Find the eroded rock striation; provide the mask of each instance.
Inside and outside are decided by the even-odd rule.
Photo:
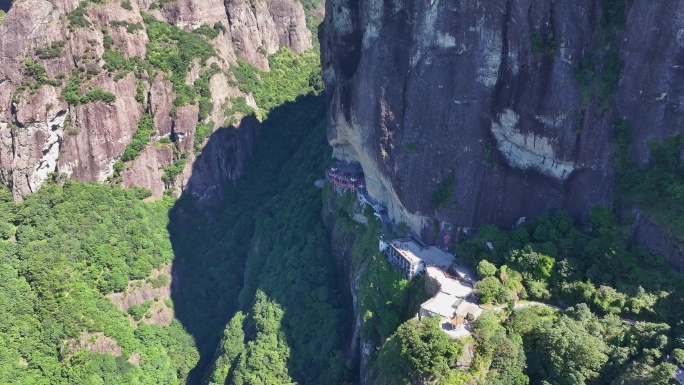
[[[565,209],[579,219],[586,219],[589,209],[597,205],[611,206],[615,198],[615,181],[613,128],[616,118],[625,118],[631,124],[634,141],[631,157],[641,165],[649,160],[648,139],[663,139],[678,133],[682,120],[682,60],[684,53],[684,4],[676,2],[625,1],[560,1],[506,0],[480,1],[379,1],[329,0],[326,9],[326,35],[322,42],[322,63],[329,107],[329,139],[337,158],[359,161],[365,172],[369,193],[387,204],[391,215],[430,239],[436,220],[468,228],[487,223],[510,226],[523,217],[533,217],[550,210]]]
[[[206,140],[206,132],[196,140],[197,126],[213,122],[212,130],[229,130],[232,142],[248,148],[232,149],[230,161],[206,162],[226,168],[203,173],[201,183],[193,186],[193,193],[203,197],[205,189],[214,188],[240,176],[243,158],[250,153],[254,132],[253,121],[244,128],[239,123],[241,116],[230,108],[236,99],[244,98],[251,107],[257,108],[251,95],[241,91],[231,70],[241,60],[262,70],[268,70],[268,56],[284,46],[300,53],[312,47],[312,35],[307,27],[303,7],[297,0],[181,0],[158,2],[147,0],[97,2],[73,0],[16,0],[0,25],[0,181],[10,187],[17,199],[37,190],[51,172],[60,172],[80,181],[104,181],[108,179],[125,185],[150,188],[155,196],[161,196],[167,188],[181,189],[187,184],[195,160]],[[179,98],[178,91],[184,87],[172,76],[178,63],[169,63],[169,69],[145,66],[155,60],[148,53],[152,39],[172,50],[176,44],[166,36],[150,36],[149,19],[167,23],[199,37],[209,43],[214,52],[206,60],[194,59],[187,72],[184,86],[196,88],[212,104]],[[152,115],[154,125],[149,144],[132,159],[125,160],[122,171],[117,163],[133,139],[143,114]],[[209,90],[202,90],[197,84],[200,76],[207,76]],[[182,172],[164,173],[172,165],[184,167]]]

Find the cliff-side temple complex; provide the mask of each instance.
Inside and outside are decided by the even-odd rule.
[[[411,279],[419,275],[425,275],[425,289],[432,297],[421,305],[418,317],[439,317],[442,330],[450,336],[456,338],[469,335],[474,321],[482,313],[482,309],[472,298],[472,279],[467,273],[458,271],[459,278],[453,277],[446,273],[455,261],[455,256],[436,246],[426,246],[417,237],[399,237],[391,231],[397,227],[389,217],[384,206],[369,196],[365,188],[365,179],[360,165],[351,163],[337,162],[326,170],[325,177],[332,185],[335,191],[340,194],[350,192],[357,194],[358,202],[361,206],[370,205],[373,209],[375,217],[382,221],[384,232],[379,238],[379,248],[386,256],[391,264],[402,272],[405,278]]]
[[[427,316],[432,317],[439,317],[442,328],[446,333],[455,338],[468,335],[473,322],[481,315],[482,311],[481,307],[473,300],[472,296],[473,288],[469,285],[456,278],[450,276],[444,272],[441,268],[434,266],[425,267],[426,291],[434,297],[420,305],[419,317]]]
[[[386,255],[390,263],[401,270],[404,276],[409,279],[423,272],[425,264],[421,251],[421,247],[409,238],[403,238],[391,240],[386,240],[381,237],[379,247]]]
[[[368,195],[365,184],[365,178],[361,166],[357,163],[350,163],[337,161],[325,171],[325,178],[330,182],[337,193],[351,192],[355,192],[360,205],[362,206],[369,205],[373,208],[375,216],[385,224],[390,224],[391,221],[387,213],[385,206],[375,200]]]
[[[473,322],[481,315],[482,309],[472,298],[473,287],[465,273],[461,273],[462,279],[450,276],[446,272],[455,260],[454,256],[434,246],[421,246],[418,241],[411,238],[388,239],[387,234],[380,238],[380,250],[384,252],[391,264],[400,269],[406,278],[410,279],[424,273],[426,290],[432,297],[421,305],[418,316],[436,317],[440,318],[440,324],[443,330],[452,337],[456,338],[468,335]]]

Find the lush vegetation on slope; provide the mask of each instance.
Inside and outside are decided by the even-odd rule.
[[[121,157],[121,162],[130,161],[136,158],[145,147],[150,140],[150,136],[154,134],[154,128],[152,115],[144,114],[139,120],[137,129],[131,141],[126,147]]]
[[[474,381],[489,384],[547,384],[578,385],[587,383],[598,384],[668,384],[672,379],[674,365],[664,362],[666,355],[674,355],[684,347],[684,331],[680,323],[684,310],[682,276],[672,271],[661,257],[657,257],[639,248],[628,248],[626,228],[621,228],[608,210],[598,208],[591,213],[591,229],[578,229],[567,214],[560,212],[542,216],[539,220],[526,223],[512,230],[500,230],[493,226],[483,226],[473,238],[458,244],[458,256],[476,267],[480,280],[476,286],[483,301],[510,305],[497,316],[486,313],[476,322],[472,344],[475,354],[469,366],[460,367],[452,363],[450,369],[432,378],[439,383],[464,384]],[[529,298],[571,307],[564,312],[543,308],[528,307],[512,311],[512,301],[517,298]],[[408,366],[407,379],[422,373],[419,365]],[[380,365],[378,369],[379,384],[390,374]],[[380,351],[381,357],[394,348],[386,343]],[[398,333],[392,340],[401,337],[404,344],[411,340]],[[635,320],[624,323],[620,317]]]
[[[352,378],[352,365],[340,351],[350,322],[337,286],[339,282],[319,215],[321,208],[320,192],[311,185],[325,163],[324,110],[322,97],[309,97],[273,110],[263,124],[263,135],[244,179],[231,189],[225,210],[215,223],[208,223],[183,199],[177,205],[169,223],[168,214],[173,202],[168,198],[151,204],[140,201],[150,193],[140,189],[125,190],[94,184],[67,183],[64,188],[49,183],[24,202],[14,204],[8,191],[3,192],[2,244],[3,304],[15,317],[6,317],[1,321],[11,337],[4,339],[2,381],[12,383],[72,383],[182,383],[189,374],[191,382],[228,377],[235,383],[252,383],[259,378],[265,382],[342,383]],[[178,319],[169,326],[132,325],[127,314],[117,309],[105,294],[123,290],[131,279],[147,278],[151,270],[172,261],[180,256],[182,291],[173,295]],[[68,353],[61,341],[79,338],[82,331],[101,332],[115,340],[122,350],[121,358],[84,350]],[[226,323],[227,335],[244,333],[243,345],[232,344],[216,348]],[[137,321],[143,316],[145,306],[130,311]],[[139,366],[127,361],[133,353],[140,354]],[[199,357],[194,338],[204,361],[191,373]],[[172,250],[166,227],[174,234]],[[226,321],[240,308],[245,312],[236,314],[232,323]]]
[[[398,271],[390,265],[385,256],[378,249],[378,236],[380,232],[380,223],[373,215],[369,206],[363,214],[368,219],[368,226],[362,225],[350,219],[359,208],[355,203],[356,199],[355,194],[345,194],[339,197],[329,186],[325,187],[324,194],[325,209],[324,214],[337,233],[332,237],[342,239],[352,245],[351,256],[352,271],[357,273],[359,277],[352,277],[351,280],[358,280],[358,291],[359,313],[363,322],[362,337],[377,346],[381,344],[394,333],[399,325],[416,314],[420,304],[429,298],[424,290],[424,280],[419,277],[409,281]],[[349,244],[337,245],[341,249],[348,248]]]
[[[530,382],[525,370],[527,365],[522,338],[518,332],[502,325],[500,316],[490,312],[482,315],[476,323],[471,337],[455,341],[449,340],[433,319],[426,318],[422,326],[417,326],[416,320],[409,320],[383,345],[379,352],[373,375],[373,384],[401,384],[429,382],[440,385],[488,384],[505,385],[525,385]]]
[[[411,320],[400,326],[395,334],[380,349],[371,382],[375,384],[413,384],[420,383],[451,384],[509,384],[513,385],[540,384],[581,385],[586,383],[603,384],[670,384],[674,365],[662,362],[662,352],[668,343],[668,326],[663,324],[638,323],[634,326],[623,323],[615,316],[600,318],[592,314],[586,305],[581,304],[562,313],[550,309],[533,307],[500,313],[486,312],[476,321],[471,338],[454,342],[449,339],[430,318],[421,323]],[[473,350],[471,354],[462,355],[464,346]]]
[[[379,374],[375,383],[382,384],[394,384],[431,383],[438,379],[446,376],[451,370],[463,352],[463,342],[453,340],[446,334],[442,332],[437,319],[427,319],[423,322],[412,319],[398,327],[396,332],[385,343],[379,354],[377,364]]]
[[[377,238],[380,223],[370,213],[366,213],[369,226],[365,227],[351,220],[350,215],[353,211],[353,196],[335,197],[329,191],[323,202],[328,202],[327,212],[334,222],[335,238],[353,243],[351,254],[354,272],[358,275],[358,293],[359,309],[363,323],[362,338],[376,348],[371,351],[369,363],[369,383],[385,385],[431,383],[438,384],[527,384],[526,365],[522,339],[518,332],[510,331],[500,324],[500,319],[492,314],[485,315],[478,322],[472,339],[456,341],[450,340],[434,321],[426,318],[423,324],[413,319],[420,304],[427,299],[423,279],[418,278],[408,281],[386,261],[385,256],[378,251]],[[471,360],[463,357],[466,347],[474,352]],[[345,244],[341,248],[350,246]]]
[[[196,339],[201,355],[200,362],[191,374],[191,381],[243,383],[296,381],[301,384],[333,383],[341,384],[353,378],[352,365],[342,353],[343,338],[350,322],[337,284],[343,279],[336,276],[326,236],[319,218],[321,206],[319,191],[312,187],[313,179],[322,173],[328,148],[325,139],[323,98],[311,96],[297,99],[298,95],[321,90],[317,50],[308,51],[300,57],[286,48],[269,57],[271,72],[261,72],[244,63],[235,70],[239,88],[249,84],[249,91],[254,93],[264,118],[261,137],[251,161],[247,164],[244,177],[228,190],[223,211],[209,222],[188,197],[182,197],[173,210],[170,227],[179,269],[186,284],[174,297],[177,317]],[[212,123],[198,124],[199,135],[194,144],[198,155],[205,137],[211,140]],[[211,74],[204,74],[195,83],[195,89],[203,98]],[[230,110],[245,114],[252,113],[242,99],[233,99]],[[244,345],[236,345],[237,340],[244,340]],[[265,356],[271,364],[264,365]],[[229,347],[225,340],[234,341]]]
[[[15,316],[0,320],[0,327],[10,338],[0,340],[0,383],[87,384],[165,383],[264,383],[341,384],[353,381],[353,365],[341,349],[351,323],[325,233],[319,218],[321,207],[320,191],[311,184],[327,161],[323,99],[314,96],[297,99],[301,94],[322,90],[315,49],[300,56],[284,49],[270,58],[274,73],[252,72],[246,77],[255,81],[251,86],[269,112],[263,115],[262,135],[244,179],[230,187],[225,206],[210,218],[186,198],[143,203],[150,191],[137,189],[127,190],[92,184],[67,183],[63,188],[51,183],[22,203],[12,203],[10,195],[3,193],[0,229],[2,240],[0,303]],[[188,33],[144,15],[149,40],[147,59],[124,59],[105,28],[105,69],[117,80],[133,70],[139,77],[159,71],[169,76],[178,95],[174,106],[197,102],[201,120],[212,110],[208,81],[218,68],[208,65],[190,87],[183,82],[193,60],[205,61],[214,51],[200,34],[206,32]],[[148,278],[151,271],[173,261],[175,283],[172,303],[176,317],[168,327],[145,323],[156,299],[120,311],[106,295],[124,290],[132,279],[145,279],[152,285],[166,286],[169,277]],[[95,67],[73,72],[62,96],[73,105],[98,100],[115,101],[106,94],[80,90],[98,72]],[[147,144],[153,130],[151,116],[143,114],[134,138],[115,167],[115,174],[123,171],[123,161],[133,160]],[[73,29],[90,26],[82,7],[67,16]],[[185,157],[180,153],[172,165],[164,170],[164,181],[172,181],[182,167]],[[212,122],[201,123],[201,137],[195,144],[197,155],[205,138],[211,142]],[[89,343],[100,344],[103,337],[115,345],[98,354],[81,346]],[[51,82],[40,65],[27,65],[36,82]],[[254,113],[242,100],[234,100],[229,110],[244,114]],[[113,22],[110,27],[125,27],[134,32],[142,26]],[[139,81],[136,100],[144,102],[144,88]],[[45,48],[44,56],[53,56],[60,46]]]
[[[321,197],[313,182],[325,165],[324,107],[322,97],[308,97],[272,110],[262,127],[263,135],[244,179],[230,189],[223,213],[211,223],[184,198],[175,204],[168,198],[152,203],[141,202],[150,192],[138,189],[126,190],[95,184],[68,183],[62,188],[52,182],[22,203],[13,203],[8,191],[3,192],[2,253],[2,303],[12,314],[0,321],[11,337],[2,340],[2,382],[16,383],[106,383],[174,383],[207,381],[239,383],[344,383],[353,380],[352,364],[341,352],[351,322],[338,286],[340,282],[320,219]],[[172,260],[182,286],[173,296],[177,320],[165,327],[141,323],[136,325],[104,295],[124,289],[130,280],[143,278]],[[69,351],[61,341],[78,339],[82,332],[103,333],[121,346],[122,357],[83,350]],[[130,309],[132,319],[141,320],[150,303]],[[127,362],[135,353],[141,357],[138,364]]]
[[[515,296],[536,298],[572,306],[563,311],[541,307],[505,308],[500,313],[486,312],[476,321],[472,338],[461,341],[474,354],[454,357],[429,330],[430,324],[417,325],[415,319],[403,324],[381,347],[372,364],[371,384],[423,383],[427,381],[439,384],[558,384],[562,385],[603,384],[671,384],[675,365],[664,360],[668,355],[683,358],[684,330],[680,322],[683,312],[681,275],[671,271],[662,260],[639,249],[630,249],[625,245],[626,235],[607,211],[599,209],[592,214],[593,231],[582,231],[574,227],[569,217],[563,213],[550,214],[508,232],[487,225],[473,238],[458,247],[470,263],[476,263],[483,283],[493,279],[502,299],[487,293],[489,286],[477,284],[482,296],[490,295],[493,302],[511,302]],[[437,368],[426,363],[441,363]],[[493,250],[486,246],[491,241]]]
[[[668,324],[639,322],[634,325],[621,322],[617,316],[611,315],[600,318],[592,314],[587,306],[580,304],[562,314],[531,308],[517,310],[512,314],[506,327],[519,333],[523,336],[527,361],[527,372],[533,384],[553,383],[562,385],[597,384],[644,384],[661,385],[670,384],[673,379],[674,365],[665,362],[666,354],[673,346],[681,346],[682,342],[680,338],[673,338],[673,333]]]
[[[461,243],[458,247],[458,255],[475,266],[485,260],[497,266],[496,276],[480,281],[479,288],[495,303],[504,303],[514,295],[519,297],[540,300],[553,300],[567,304],[586,303],[601,314],[620,314],[625,317],[673,322],[684,314],[683,290],[681,276],[669,267],[664,258],[651,254],[639,247],[630,248],[627,243],[628,229],[621,227],[609,211],[599,207],[591,213],[591,229],[581,230],[573,225],[573,221],[567,214],[560,212],[544,215],[536,221],[527,222],[513,230],[504,231],[492,226],[485,226],[469,241]],[[491,242],[493,250],[487,248],[487,242]],[[499,291],[503,291],[504,295],[490,294]]]
[[[195,102],[200,98],[209,98],[202,91],[208,92],[208,76],[198,78],[194,85],[190,86],[185,83],[186,76],[194,59],[198,59],[202,65],[215,53],[214,49],[207,41],[197,34],[184,31],[167,23],[159,21],[147,14],[143,15],[149,40],[146,59],[149,64],[157,70],[170,74],[170,80],[176,93],[174,105],[176,107]],[[202,81],[207,82],[207,87],[202,88]]]
[[[617,184],[620,191],[630,200],[636,203],[656,221],[681,239],[684,239],[684,162],[681,156],[681,152],[684,147],[684,138],[681,134],[670,138],[661,143],[655,140],[649,141],[650,157],[649,163],[644,167],[640,167],[629,157],[632,146],[631,130],[627,121],[621,120],[616,123],[616,147],[615,163],[617,174]]]
[[[183,266],[184,288],[174,298],[177,317],[196,338],[202,357],[195,375],[219,383],[226,377],[230,383],[255,383],[257,378],[266,383],[296,382],[301,384],[344,383],[351,377],[351,365],[342,354],[341,347],[350,323],[338,285],[343,278],[337,276],[326,235],[319,217],[321,207],[320,190],[313,188],[313,182],[323,169],[327,147],[324,135],[324,107],[322,98],[310,96],[273,109],[263,124],[261,139],[242,179],[228,191],[226,206],[214,223],[204,223],[193,209],[192,203],[182,197],[174,211],[171,226],[174,249]],[[243,346],[226,345],[225,341],[237,341],[244,333],[245,341]]]
[[[317,49],[307,51],[300,55],[296,54],[288,48],[284,47],[275,54],[269,57],[270,72],[263,72],[239,59],[239,67],[233,68],[240,90],[246,93],[253,93],[255,101],[259,107],[268,110],[285,102],[294,100],[296,96],[313,92],[320,92],[323,88],[319,65],[319,55]]]
[[[172,202],[168,199],[146,204],[140,201],[150,193],[140,189],[124,190],[103,185],[68,182],[63,188],[51,182],[22,202],[14,203],[8,190],[0,191],[2,240],[0,244],[0,303],[3,309],[0,325],[4,337],[0,339],[0,382],[12,384],[182,383],[197,361],[198,355],[192,339],[177,321],[166,327],[144,324],[134,327],[126,314],[117,308],[105,295],[125,288],[129,280],[146,278],[153,268],[158,268],[171,261],[173,254],[166,227]],[[80,338],[81,332],[102,333],[115,341],[121,349],[120,356],[70,348]],[[134,354],[139,356],[139,364],[133,364],[128,361]]]

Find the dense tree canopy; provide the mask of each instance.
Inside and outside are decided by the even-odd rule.
[[[3,239],[0,243],[0,303],[5,310],[0,318],[0,325],[4,338],[0,338],[0,383],[64,384],[182,382],[198,359],[193,340],[176,321],[169,326],[141,324],[137,327],[132,326],[127,314],[118,309],[104,294],[124,290],[129,280],[146,278],[153,268],[159,268],[171,261],[173,255],[166,228],[171,201],[166,199],[151,203],[141,202],[150,192],[137,189],[124,190],[103,185],[68,182],[63,187],[51,182],[22,202],[14,203],[8,189],[0,191]],[[113,339],[121,349],[121,354],[74,350],[68,346],[80,339],[82,332],[99,333]],[[140,357],[137,365],[128,362],[132,355]]]
[[[381,384],[421,383],[429,383],[443,379],[447,376],[451,368],[455,366],[457,360],[464,350],[462,344],[451,339],[441,330],[437,319],[426,318],[424,323],[414,319],[404,322],[384,345],[378,356],[378,365],[380,373],[376,383]]]
[[[562,314],[555,320],[544,320],[537,323],[535,328],[530,334],[530,348],[533,352],[530,357],[530,372],[536,377],[555,384],[564,385],[579,385],[598,376],[599,372],[608,359],[606,352],[608,348],[601,335],[601,325],[585,306],[578,312],[569,311],[569,315]]]
[[[638,319],[675,321],[684,314],[684,284],[680,275],[668,267],[663,257],[654,255],[639,247],[628,248],[627,229],[620,226],[610,211],[599,207],[591,212],[591,229],[580,230],[566,213],[560,212],[542,215],[538,220],[527,222],[510,231],[504,231],[488,225],[482,227],[474,237],[457,245],[457,255],[472,264],[490,262],[508,273],[499,275],[500,286],[490,277],[478,284],[485,302],[506,303],[505,290],[520,298],[560,301],[568,305],[587,302],[593,310],[604,314],[613,313]],[[521,277],[522,286],[506,282],[511,278]],[[487,241],[493,245],[492,250],[486,246]]]
[[[525,385],[530,381],[525,373],[526,363],[523,348],[523,341],[520,335],[513,331],[508,331],[501,325],[497,316],[492,313],[486,313],[477,320],[473,333],[475,341],[476,356],[474,365],[475,371],[480,371],[484,374],[487,384],[504,385]]]

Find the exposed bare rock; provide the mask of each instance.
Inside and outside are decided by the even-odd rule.
[[[60,11],[60,13],[65,13],[70,12],[77,8],[81,4],[82,0],[49,0],[54,5],[55,9]],[[16,6],[17,1],[14,1]]]
[[[47,86],[43,86],[33,92],[24,92],[18,102],[14,102],[11,106],[14,108],[13,119],[19,125],[23,125],[41,122],[45,122],[50,112],[56,110],[66,110],[69,106],[61,99],[59,94],[54,87]]]
[[[228,184],[238,179],[244,171],[244,162],[252,153],[252,145],[258,138],[260,131],[260,124],[254,116],[249,116],[242,119],[239,126],[220,127],[210,138],[204,147],[199,157],[194,161],[191,176],[184,189],[185,193],[196,198],[200,201],[205,201],[224,196],[225,189]]]
[[[265,55],[275,53],[281,45],[288,45],[297,52],[301,52],[306,49],[311,47],[311,34],[306,27],[303,9],[300,3],[289,0],[256,0],[252,1],[240,0],[224,0],[229,20],[230,30],[235,47],[238,56],[261,69],[268,70],[268,62]]]
[[[149,93],[149,103],[151,107],[150,113],[154,116],[154,124],[156,128],[161,136],[169,135],[171,132],[173,123],[170,114],[175,96],[175,92],[173,92],[173,87],[170,81],[166,79],[160,74],[155,77]]]
[[[0,182],[7,186],[12,185],[13,181],[13,172],[15,167],[14,163],[16,154],[15,145],[14,127],[10,127],[8,123],[0,122],[0,164],[3,168],[0,168]]]
[[[130,72],[127,76],[117,82],[106,76],[99,76],[92,85],[101,87],[106,90],[110,90],[118,97],[113,104],[98,102],[77,106],[70,110],[71,125],[80,128],[75,135],[66,135],[63,148],[71,150],[65,152],[60,156],[58,164],[58,171],[63,172],[77,180],[96,181],[104,181],[112,172],[113,163],[121,154],[132,138],[137,128],[137,124],[143,112],[141,106],[135,101],[136,79]]]
[[[254,1],[236,0],[184,0],[164,4],[161,14],[165,20],[179,27],[189,31],[203,26],[214,27],[217,23],[226,28],[226,33],[221,32],[212,42],[219,52],[219,57],[228,63],[234,63],[236,54],[244,60],[262,69],[268,69],[267,55],[276,52],[280,46],[287,46],[300,53],[312,46],[311,33],[307,28],[303,8],[299,2],[291,0],[258,0]]]
[[[98,353],[108,354],[119,358],[122,354],[121,346],[112,338],[107,336],[101,332],[96,333],[82,332],[77,340],[68,342],[68,354],[73,354],[82,349],[84,349],[91,352]]]
[[[226,75],[221,72],[210,79],[210,86],[214,107],[211,115],[209,119],[219,125],[223,124],[226,118],[225,113],[225,105],[230,102],[230,98],[245,97],[245,95],[236,87],[231,85],[231,83]]]
[[[125,169],[122,174],[124,187],[144,186],[150,189],[154,197],[159,197],[163,195],[166,186],[162,180],[163,168],[173,163],[173,151],[172,144],[165,145],[157,143],[153,143],[145,148],[133,161],[126,165]]]
[[[222,0],[188,0],[184,1],[174,1],[163,4],[163,15],[168,22],[180,28],[187,30],[193,30],[204,25],[211,27],[218,22],[227,23],[227,18]]]
[[[193,152],[189,152],[191,153],[187,153],[187,161],[184,167],[179,183],[174,185],[175,191],[174,189],[175,196],[180,196],[186,188],[192,176],[194,164],[198,156]]]
[[[595,37],[607,34],[602,1],[585,0],[536,2],[527,0],[459,1],[412,1],[400,2],[332,0],[326,2],[326,25],[321,57],[329,112],[328,137],[336,157],[361,162],[370,194],[387,205],[391,215],[431,239],[435,219],[468,228],[490,222],[509,227],[521,217],[534,217],[549,210],[564,209],[580,220],[586,220],[589,209],[597,205],[611,206],[614,199],[613,127],[616,117],[626,117],[632,128],[634,143],[631,157],[641,165],[649,160],[649,139],[662,140],[681,132],[684,117],[684,75],[680,67],[684,53],[684,2],[629,1],[624,27],[617,27],[615,38],[609,44]],[[610,65],[622,67],[616,91],[602,108],[599,95],[583,101],[587,86],[580,84],[578,76],[582,62],[603,63],[594,71],[611,71]],[[636,234],[652,234],[651,249],[670,255],[673,262],[682,256],[669,246],[668,236],[656,233],[642,218]],[[453,179],[453,194],[437,209],[430,202],[439,186]],[[611,51],[617,53],[619,64],[606,64]],[[531,35],[544,41],[533,46]]]
[[[202,66],[199,60],[195,59],[192,63],[190,67],[190,69],[186,75],[185,82],[188,85],[192,85],[197,78],[199,78],[201,74]]]
[[[0,27],[0,121],[11,122],[12,118],[10,109],[12,97],[16,94],[16,88],[23,80],[22,62],[32,42],[40,39],[43,43],[59,39],[60,35],[52,26],[56,21],[57,17],[54,12],[54,7],[50,2],[41,0],[27,0],[13,5]]]
[[[144,59],[146,52],[146,46],[148,39],[144,29],[144,23],[139,10],[135,4],[131,2],[133,9],[129,11],[121,7],[121,3],[117,1],[108,3],[100,7],[94,7],[89,13],[92,20],[98,25],[107,26],[109,33],[112,37],[115,46],[128,58],[136,56]],[[139,26],[139,28],[131,32],[127,32],[127,27],[122,25],[115,25],[111,22],[124,22]]]
[[[617,97],[619,115],[627,119],[632,129],[633,141],[632,157],[639,164],[645,164],[649,157],[648,140],[653,139],[661,140],[682,133],[681,128],[684,124],[684,74],[681,67],[684,56],[684,2],[663,2],[655,3],[643,0],[633,2],[630,8],[624,33],[620,48],[620,62],[624,63]]]
[[[171,264],[160,269],[154,270],[148,279],[144,280],[134,280],[129,283],[124,293],[114,293],[107,296],[109,297],[121,311],[127,311],[132,305],[141,305],[146,301],[155,301],[149,311],[152,316],[148,318],[146,316],[140,321],[148,323],[162,325],[169,325],[174,316],[173,310],[164,303],[171,298],[171,287],[173,280],[171,273]],[[164,285],[156,285],[152,283],[160,277],[164,277],[168,278]]]
[[[326,22],[329,34],[323,45],[322,59],[330,106],[330,140],[338,157],[360,160],[367,174],[369,192],[388,204],[395,217],[407,220],[415,230],[431,231],[432,218],[468,227],[486,223],[512,224],[521,216],[532,217],[550,209],[565,208],[577,216],[585,215],[589,207],[612,202],[612,179],[611,117],[591,105],[584,113],[575,73],[580,61],[593,49],[592,38],[600,16],[593,1],[531,5],[530,1],[452,2],[414,2],[392,6],[375,0],[362,7],[353,1],[335,0],[328,2]],[[531,53],[530,33],[550,30],[560,48],[554,56]],[[448,205],[435,211],[429,204],[438,185],[454,177],[454,193]]]
[[[649,218],[642,212],[634,207],[629,214],[635,219],[632,236],[635,241],[644,246],[652,252],[661,254],[667,256],[670,263],[675,266],[681,271],[684,271],[684,246],[677,237],[669,233],[661,226]]]
[[[59,172],[81,181],[103,181],[112,175],[113,166],[133,137],[142,114],[151,113],[158,135],[153,136],[147,149],[124,167],[123,182],[125,186],[137,185],[150,188],[155,196],[162,196],[164,186],[179,190],[187,185],[194,159],[194,136],[198,120],[198,107],[195,102],[174,108],[175,93],[169,74],[153,69],[149,71],[106,71],[103,56],[107,49],[119,51],[126,58],[145,58],[149,41],[141,11],[189,32],[201,27],[213,28],[219,35],[206,39],[215,49],[216,55],[203,64],[196,60],[185,78],[189,86],[213,63],[221,69],[210,81],[214,107],[206,121],[214,121],[217,128],[228,120],[223,111],[231,97],[243,97],[254,107],[254,99],[236,89],[229,67],[235,65],[237,56],[261,68],[268,68],[267,55],[286,45],[298,53],[312,45],[301,4],[295,0],[263,0],[254,2],[254,8],[244,1],[204,0],[180,0],[164,3],[160,9],[149,10],[152,0],[131,1],[132,10],[124,9],[119,1],[97,4],[75,0],[16,0],[0,26],[0,182],[12,188],[15,197],[19,199],[38,189],[51,172]],[[165,186],[161,179],[163,168],[172,163],[168,149],[154,148],[154,141],[169,134],[186,158],[186,167],[174,186]],[[62,93],[75,69],[81,72],[80,96],[98,87],[116,96],[112,103],[103,102],[67,104]],[[85,7],[84,25],[71,26],[68,15],[80,5]],[[243,155],[251,152],[252,138],[250,134],[238,143],[251,147],[233,151],[237,158],[227,163],[240,164]],[[236,178],[242,167],[223,167],[231,174],[218,177],[207,184]],[[105,28],[111,39],[105,49]],[[27,65],[35,63],[30,72]]]
[[[150,317],[144,317],[141,321],[145,323],[150,324],[165,326],[170,325],[174,318],[174,313],[173,308],[167,306],[164,302],[160,301],[155,301],[149,310]]]
[[[140,9],[147,9],[157,0],[137,0],[136,3]],[[130,2],[133,3],[133,2],[134,1]],[[154,10],[149,10],[152,11]]]
[[[275,31],[275,25],[271,18],[266,16],[268,10],[264,1],[259,1],[249,2],[245,0],[226,0],[226,5],[229,17],[229,24],[233,42],[237,53],[241,58],[263,70],[268,69],[268,62],[265,55],[275,52],[277,49],[278,40]],[[255,39],[254,36],[260,36],[262,39]],[[265,33],[261,31],[269,31]]]
[[[177,109],[174,121],[174,134],[176,138],[178,148],[181,152],[186,151],[192,151],[194,144],[194,138],[196,127],[198,120],[198,107],[194,105],[187,105]]]
[[[280,46],[285,46],[290,47],[295,53],[301,53],[312,47],[311,32],[306,26],[306,24],[301,22],[305,17],[304,11],[300,3],[290,0],[268,0],[268,7],[273,18],[276,28]]]
[[[257,103],[256,102],[252,93],[250,93],[246,95],[246,104],[252,108],[256,110],[258,107]]]
[[[394,9],[379,1],[371,1],[366,8],[343,0],[328,2],[327,19],[329,34],[322,58],[331,109],[329,138],[337,157],[360,160],[366,173],[369,192],[387,204],[393,216],[410,224],[414,230],[432,233],[433,218],[467,227],[492,222],[502,224],[514,223],[521,216],[535,216],[549,209],[565,207],[576,215],[597,204],[609,203],[612,198],[612,177],[610,148],[596,148],[607,140],[606,121],[590,121],[580,135],[575,129],[581,106],[574,68],[590,40],[595,16],[590,1],[575,2],[571,5],[534,5],[535,14],[529,17],[530,1],[501,1],[452,4],[448,2],[413,2],[410,11],[401,5]],[[539,25],[549,25],[562,48],[558,57],[540,59],[530,53],[529,35]],[[439,185],[453,178],[455,191],[446,205],[436,211],[429,203]],[[601,185],[591,196],[582,197],[575,186],[579,181]],[[585,139],[595,145],[577,147]],[[527,199],[534,199],[535,204],[526,204]]]
[[[59,114],[51,116],[45,123],[41,122],[31,124],[24,128],[14,127],[8,127],[0,122],[0,130],[9,133],[9,137],[3,135],[2,147],[3,151],[11,151],[13,157],[3,156],[2,162],[10,162],[12,172],[4,175],[4,179],[16,186],[17,191],[36,192],[48,174],[55,171],[61,143],[64,132],[64,125],[66,117],[66,111],[60,111]]]
[[[131,355],[127,361],[128,362],[134,365],[139,366],[140,362],[140,354],[136,352],[132,352]]]

